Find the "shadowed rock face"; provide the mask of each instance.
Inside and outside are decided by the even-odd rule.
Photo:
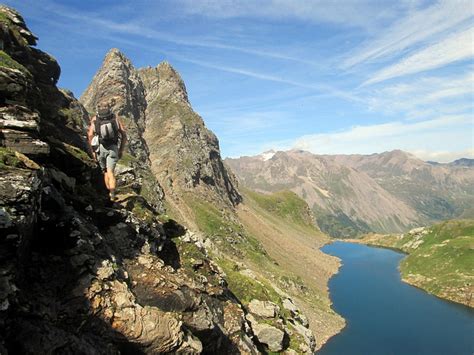
[[[153,353],[256,353],[242,305],[227,288],[222,272],[209,258],[203,248],[192,241],[182,242],[180,238],[187,230],[175,226],[169,236],[158,219],[163,196],[151,189],[157,185],[148,167],[148,151],[141,135],[145,128],[145,104],[143,87],[131,64],[117,51],[111,51],[104,62],[103,71],[111,70],[112,78],[101,72],[96,76],[97,92],[90,91],[84,99],[90,108],[101,99],[116,98],[115,110],[125,118],[132,140],[129,157],[116,169],[122,192],[117,203],[111,206],[101,185],[102,175],[86,152],[84,132],[88,122],[86,111],[69,92],[60,90],[54,85],[59,76],[59,66],[50,56],[31,47],[36,41],[17,12],[2,6],[0,12],[5,58],[0,64],[0,124],[2,128],[0,147],[0,354],[82,353],[86,354]],[[194,256],[199,255],[199,262],[189,268],[182,249],[192,250]]]
[[[35,156],[47,156],[50,151],[48,140],[57,139],[79,147],[85,147],[83,136],[83,130],[86,119],[86,111],[77,101],[70,92],[60,90],[55,86],[60,74],[60,67],[53,57],[33,47],[36,43],[36,38],[27,28],[22,17],[15,11],[4,6],[0,6],[2,17],[0,22],[3,45],[0,63],[0,125],[2,129],[0,135],[0,144]]]

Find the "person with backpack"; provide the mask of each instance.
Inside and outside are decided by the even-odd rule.
[[[93,158],[97,160],[104,174],[104,181],[106,186],[109,191],[109,196],[111,201],[116,201],[116,181],[114,172],[117,161],[122,157],[124,148],[127,141],[127,137],[125,129],[119,118],[112,112],[110,103],[102,102],[97,105],[97,110],[96,115],[92,117],[87,135],[89,144],[92,152]]]

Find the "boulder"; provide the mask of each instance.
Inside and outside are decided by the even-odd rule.
[[[249,303],[248,308],[251,313],[260,317],[267,318],[274,318],[278,315],[279,311],[279,306],[272,302],[268,301],[262,301],[254,299]]]
[[[250,314],[247,314],[246,319],[250,324],[254,334],[258,341],[263,344],[267,345],[270,351],[278,352],[284,349],[285,345],[285,338],[287,335],[285,331],[275,327],[268,324],[260,323]]]
[[[295,331],[302,336],[306,344],[310,350],[310,351],[314,351],[316,347],[316,341],[314,335],[311,330],[307,328],[301,324],[297,322],[296,321],[293,325]]]
[[[285,332],[277,328],[267,324],[257,324],[252,327],[256,337],[257,337],[258,341],[268,346],[269,350],[275,352],[283,351],[284,345]]]
[[[295,314],[300,311],[290,298],[287,298],[283,300],[283,307],[287,310],[291,312],[293,314]]]

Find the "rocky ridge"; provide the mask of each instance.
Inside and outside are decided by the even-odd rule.
[[[0,154],[0,314],[0,353],[104,353],[253,353],[294,349],[304,353],[313,353],[316,344],[305,317],[295,304],[264,321],[258,314],[252,315],[247,305],[251,300],[268,302],[268,294],[276,291],[262,278],[245,276],[250,270],[229,260],[222,250],[240,253],[243,246],[259,257],[266,254],[258,244],[249,244],[228,211],[217,235],[194,233],[162,214],[164,207],[163,190],[155,177],[161,171],[153,162],[147,130],[155,119],[180,123],[179,128],[163,145],[168,149],[177,142],[184,142],[166,167],[176,175],[168,192],[171,196],[193,191],[219,204],[231,207],[241,199],[220,158],[217,140],[188,105],[183,84],[170,66],[165,63],[156,69],[163,88],[145,80],[148,92],[130,62],[117,50],[110,51],[94,80],[95,89],[87,90],[82,99],[91,113],[97,101],[115,99],[114,110],[124,118],[131,140],[127,154],[118,166],[119,201],[111,206],[101,184],[101,173],[87,154],[85,131],[88,121],[87,111],[71,94],[56,87],[60,67],[52,57],[32,47],[36,40],[17,11],[1,6],[0,15],[4,44],[0,69],[0,91],[5,100],[0,103],[0,123],[3,127]],[[244,280],[254,292],[250,300],[243,302],[232,287]],[[155,85],[159,109],[156,118],[146,116],[150,105],[147,98]],[[274,303],[293,303],[282,293],[271,297]],[[167,99],[179,114],[169,116],[165,108]],[[189,157],[198,168],[185,165]],[[176,172],[179,167],[184,175]]]
[[[317,223],[321,230],[333,236],[342,237],[347,237],[361,231],[403,230],[407,226],[415,225],[418,220],[418,215],[411,207],[397,199],[377,184],[370,176],[353,168],[336,163],[322,157],[314,155],[308,152],[295,150],[286,152],[276,152],[270,158],[261,156],[251,157],[242,157],[238,159],[226,159],[226,163],[230,166],[237,175],[243,185],[258,191],[269,192],[284,190],[291,190],[305,200],[312,209]]]
[[[37,57],[28,55],[32,50],[31,35],[19,13],[1,6],[2,23],[9,37],[2,53],[18,68],[0,66],[2,96],[7,98],[1,107],[2,139],[0,180],[1,276],[1,330],[0,349],[2,353],[103,353],[140,352],[155,353],[174,352],[199,353],[203,351],[257,353],[241,304],[225,286],[222,271],[194,244],[188,247],[203,255],[198,270],[181,267],[179,252],[171,238],[187,233],[184,228],[171,222],[164,224],[154,217],[160,212],[140,193],[143,188],[132,164],[119,166],[118,178],[128,191],[122,194],[119,205],[109,206],[99,183],[101,177],[94,163],[85,152],[84,129],[88,122],[82,105],[65,92],[56,89],[55,80],[43,81],[43,72],[33,70],[50,56],[41,55],[42,61],[37,64]],[[10,129],[17,131],[25,137],[21,145],[10,143]],[[39,97],[26,95],[11,81],[15,79],[25,81],[25,87]],[[134,186],[127,186],[127,180],[134,180]],[[51,67],[55,68],[55,61],[51,59]],[[131,144],[131,152],[138,146]]]
[[[129,117],[137,117],[131,111],[117,107],[117,102],[131,102],[124,107],[146,107],[143,117],[140,113],[140,123],[144,117],[144,130],[136,130],[137,136],[141,137],[147,149],[149,160],[145,165],[151,168],[151,175],[162,183],[169,214],[202,235],[197,240],[198,245],[203,245],[209,250],[213,260],[222,265],[226,273],[229,267],[234,268],[238,266],[230,260],[240,260],[248,253],[266,255],[262,247],[252,250],[251,241],[239,221],[234,209],[235,205],[242,200],[235,186],[235,182],[221,160],[218,141],[214,134],[206,128],[201,117],[194,112],[188,100],[185,85],[178,73],[166,62],[160,64],[156,67],[136,70],[128,59],[114,48],[106,56],[102,66],[81,98],[82,102],[91,110],[101,99],[102,86],[109,94],[105,99],[114,98],[116,103],[114,109],[127,122]],[[286,335],[282,350],[289,345],[287,341],[291,329],[285,330],[285,323],[293,319],[285,316],[274,317],[271,322]],[[301,340],[304,351],[312,351],[316,343],[307,338]],[[124,191],[124,184],[120,184],[118,191],[120,197],[128,194]],[[136,154],[130,149],[130,159],[133,166]],[[259,344],[266,344],[264,339],[254,336]],[[120,99],[121,96],[132,97],[130,101]],[[283,294],[272,299],[276,301],[287,295]],[[240,279],[246,276],[230,273]],[[251,325],[247,322],[248,329],[255,329]],[[273,288],[269,283],[264,287]],[[138,92],[133,93],[134,88],[138,88]],[[243,301],[244,308],[248,305]],[[134,105],[134,100],[140,101]],[[133,129],[133,125],[126,125]],[[261,275],[263,279],[269,277]]]
[[[467,165],[440,164],[436,165],[426,163],[405,152],[397,151],[368,155],[317,155],[302,151],[293,150],[285,152],[273,152],[253,157],[242,157],[238,159],[226,159],[226,163],[232,168],[244,186],[264,192],[271,192],[287,189],[295,192],[306,201],[313,210],[317,223],[321,230],[335,237],[349,237],[372,231],[380,233],[402,232],[418,225],[422,225],[438,220],[457,217],[472,218],[472,205],[474,198],[471,187],[474,183],[474,170]]]
[[[345,155],[325,156],[325,158],[358,170],[367,174],[383,188],[399,200],[404,202],[418,213],[420,224],[425,225],[437,221],[460,217],[467,218],[474,217],[472,206],[474,202],[474,194],[472,188],[474,181],[474,168],[469,163],[470,159],[464,159],[448,164],[438,164],[434,165],[423,161],[408,153],[400,150],[395,150],[390,152],[368,155]]]

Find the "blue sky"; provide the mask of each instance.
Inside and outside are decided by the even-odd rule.
[[[368,154],[395,149],[406,150],[425,160],[448,161],[462,157],[474,157],[474,2],[461,0],[442,1],[276,0],[169,0],[109,1],[7,0],[6,4],[14,7],[21,12],[30,28],[39,38],[38,47],[57,58],[63,70],[59,85],[70,89],[79,97],[90,81],[110,48],[117,47],[129,57],[136,67],[153,66],[164,60],[169,61],[183,76],[192,106],[219,138],[223,156],[254,155],[270,149],[303,149],[322,154]]]

